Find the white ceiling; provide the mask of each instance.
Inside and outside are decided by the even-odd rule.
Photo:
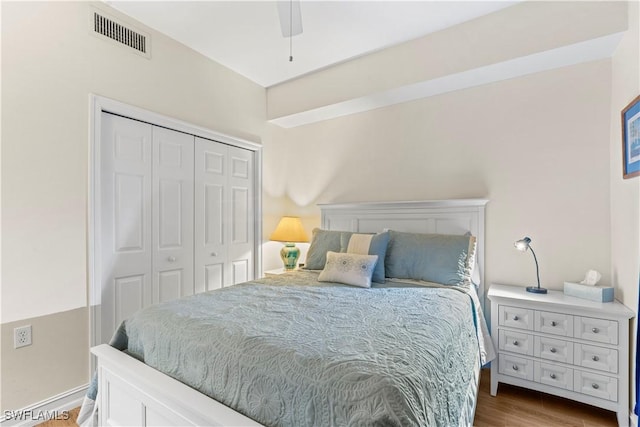
[[[481,1],[348,1],[302,1],[301,6],[303,33],[292,38],[294,62],[289,62],[289,38],[282,37],[276,1],[105,1],[109,5],[184,44],[259,84],[268,87],[358,56],[413,39],[507,7],[521,0]]]

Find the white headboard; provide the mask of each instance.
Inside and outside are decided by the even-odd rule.
[[[320,204],[322,229],[373,233],[389,229],[406,232],[449,234],[459,235],[471,232],[477,239],[477,251],[476,264],[479,275],[478,295],[484,310],[484,246],[485,206],[489,200],[483,199],[453,199],[449,200],[417,201],[383,202],[344,203],[336,204]]]

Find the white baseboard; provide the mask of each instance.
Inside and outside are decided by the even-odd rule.
[[[19,410],[5,410],[0,416],[0,427],[7,427],[14,426],[25,427],[34,426],[57,416],[63,416],[64,412],[77,407],[81,405],[88,388],[89,384],[86,384],[49,398]]]

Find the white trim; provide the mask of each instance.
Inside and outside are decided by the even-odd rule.
[[[106,112],[164,127],[251,151],[254,153],[255,167],[254,180],[255,226],[254,253],[254,278],[260,277],[262,269],[262,253],[261,249],[262,231],[262,144],[214,131],[203,127],[94,94],[89,94],[89,151],[88,220],[88,271],[89,281],[88,304],[90,308],[90,317],[89,340],[91,347],[101,344],[100,333],[100,286],[96,287],[102,274],[99,270],[100,250],[100,230],[95,228],[100,223],[100,151],[98,147],[101,133],[101,113]],[[90,372],[95,372],[95,359],[91,355]]]
[[[496,82],[554,69],[611,57],[624,33],[621,32],[538,53],[533,54],[440,77],[402,86],[392,89],[283,116],[270,119],[269,122],[285,128],[290,128],[393,105]]]
[[[89,385],[86,384],[56,395],[15,412],[23,411],[29,413],[48,413],[50,414],[55,412],[59,413],[73,409],[81,405]],[[4,411],[0,419],[0,426],[4,427],[15,426],[33,426],[48,420],[38,419],[34,420],[22,419],[7,419],[7,411]]]

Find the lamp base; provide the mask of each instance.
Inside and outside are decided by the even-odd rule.
[[[527,293],[528,292],[540,294],[547,294],[547,289],[538,287],[536,286],[530,286],[526,288]]]
[[[285,270],[291,270],[295,269],[298,258],[299,258],[300,252],[299,248],[296,247],[294,243],[285,243],[285,246],[281,249],[280,254],[282,260],[284,265]]]

